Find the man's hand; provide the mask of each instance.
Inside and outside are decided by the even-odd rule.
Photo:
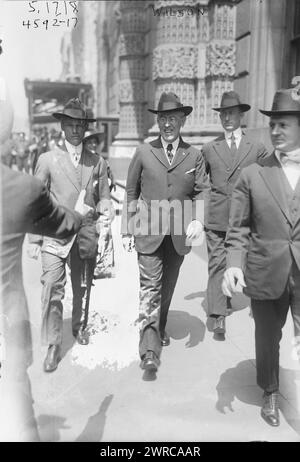
[[[247,287],[246,286],[243,273],[241,269],[237,267],[230,267],[225,271],[222,283],[222,290],[225,296],[232,297],[233,294],[239,291],[240,291],[239,286],[243,287]]]
[[[93,210],[92,207],[91,207],[84,203],[85,196],[86,194],[86,190],[82,190],[79,195],[75,206],[75,210],[83,216],[87,215],[87,213],[91,210]]]
[[[130,235],[125,235],[123,236],[122,237],[122,242],[124,250],[127,250],[125,251],[130,252],[135,248],[134,243],[134,237]]]
[[[28,245],[27,252],[27,253],[29,257],[34,259],[37,260],[41,251],[41,245],[39,244],[31,243]]]
[[[191,240],[198,239],[203,231],[203,226],[201,222],[197,220],[194,220],[188,225],[186,233],[187,239]]]

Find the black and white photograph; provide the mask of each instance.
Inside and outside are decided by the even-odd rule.
[[[0,5],[0,230],[0,442],[98,443],[98,455],[134,459],[139,456],[200,457],[203,443],[300,442],[300,0],[120,0],[50,1],[1,0]]]

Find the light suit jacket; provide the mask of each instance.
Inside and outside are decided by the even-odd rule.
[[[93,208],[93,212],[88,214],[82,223],[87,225],[87,237],[79,239],[78,245],[82,244],[82,253],[89,255],[90,248],[96,249],[97,241],[96,223],[101,213],[111,209],[110,193],[109,189],[106,166],[102,158],[90,152],[83,148],[82,154],[78,168],[76,169],[71,161],[70,156],[66,149],[61,149],[57,147],[53,150],[45,153],[40,156],[38,160],[35,172],[35,176],[41,180],[46,184],[54,201],[71,209],[75,207],[80,191],[86,189],[85,203]],[[42,249],[56,255],[63,257],[67,256],[72,245],[74,238],[62,239],[44,238]],[[30,242],[37,242],[39,238],[30,236]]]

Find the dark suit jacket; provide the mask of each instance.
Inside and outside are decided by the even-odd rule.
[[[72,163],[69,154],[65,149],[56,148],[52,151],[46,152],[39,157],[34,175],[46,184],[53,198],[58,204],[66,206],[71,209],[74,209],[79,194],[82,189],[86,189],[85,203],[93,208],[93,212],[84,218],[84,225],[81,229],[77,238],[81,258],[90,258],[96,255],[97,249],[97,238],[96,225],[100,212],[111,209],[110,194],[105,161],[100,157],[83,148],[81,159],[77,170]],[[69,244],[70,238],[65,240],[59,240],[55,239],[51,242],[51,246],[58,254]],[[38,240],[31,238],[31,242]]]
[[[168,161],[161,143],[160,137],[149,144],[144,144],[137,148],[129,167],[126,188],[126,200],[123,208],[122,223],[122,234],[130,234],[135,236],[135,242],[136,250],[141,253],[152,253],[158,248],[166,234],[171,234],[176,251],[181,255],[187,254],[191,248],[185,243],[186,238],[185,229],[193,219],[199,219],[199,200],[203,189],[207,188],[208,184],[203,157],[200,152],[180,139],[179,145],[171,166]]]
[[[227,252],[227,267],[236,266],[244,270],[247,287],[244,292],[251,297],[257,299],[276,299],[280,297],[286,285],[293,257],[300,269],[300,207],[295,221],[291,220],[286,194],[283,185],[283,171],[274,154],[264,160],[262,165],[255,164],[243,170],[233,192],[229,226],[226,242]]]
[[[46,188],[42,182],[28,175],[13,171],[7,167],[1,165],[1,245],[1,313],[6,316],[8,326],[15,329],[15,342],[19,344],[21,349],[29,346],[24,336],[29,335],[30,330],[25,327],[28,322],[28,315],[27,304],[23,285],[22,270],[22,247],[25,233],[42,234],[59,238],[66,238],[77,232],[81,224],[81,216],[63,207],[59,207],[52,201]]]
[[[223,231],[227,231],[231,198],[233,188],[243,168],[260,160],[268,155],[264,145],[256,142],[250,139],[247,134],[243,133],[234,163],[232,160],[232,154],[223,135],[211,142],[203,146],[202,151],[205,161],[207,173],[209,174],[211,189],[208,198],[207,210],[205,224],[208,229]]]

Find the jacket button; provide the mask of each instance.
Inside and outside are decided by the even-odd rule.
[[[227,168],[226,171],[229,172],[230,170],[230,168]]]

